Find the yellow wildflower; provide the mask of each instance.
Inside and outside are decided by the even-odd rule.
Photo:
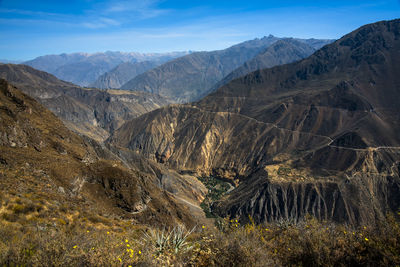
[[[138,254],[141,254],[141,251],[139,249]]]
[[[76,245],[72,247],[74,248],[73,249],[77,248],[77,245]]]
[[[128,245],[127,243],[127,247],[130,247],[129,243]]]
[[[369,239],[367,238],[365,238],[365,241],[369,241]]]
[[[122,262],[121,258],[118,258],[119,262],[121,263]]]
[[[107,230],[107,234],[110,234],[109,230],[108,232]]]
[[[125,242],[128,243],[128,239],[126,239]]]
[[[205,227],[206,226],[202,225],[202,229],[205,229]]]

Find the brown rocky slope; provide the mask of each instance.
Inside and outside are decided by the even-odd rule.
[[[175,105],[160,109],[128,122],[113,134],[109,141],[121,147],[125,147],[177,169],[203,174],[211,174],[239,181],[240,185],[219,203],[215,204],[215,210],[222,215],[238,216],[244,219],[250,214],[258,221],[282,219],[297,219],[309,213],[321,218],[354,223],[368,223],[380,218],[388,211],[396,211],[400,206],[400,178],[400,139],[398,133],[400,129],[399,103],[400,95],[400,20],[380,22],[364,26],[319,50],[307,59],[290,64],[257,71],[232,81],[198,102],[190,105]]]
[[[55,203],[51,214],[48,220],[55,220],[62,213],[67,218],[77,211],[92,220],[100,215],[110,218],[129,220],[133,223],[152,225],[159,227],[180,224],[193,225],[197,223],[190,210],[202,199],[205,189],[195,181],[189,181],[190,177],[183,177],[138,157],[128,163],[94,141],[80,136],[67,129],[57,117],[36,101],[0,78],[0,194],[4,197],[13,195],[31,202],[28,198],[41,198],[50,203]],[[182,189],[176,186],[176,194],[172,194],[169,188],[172,184],[185,188],[190,187],[190,196]],[[2,216],[8,220],[14,220],[6,214],[1,210]],[[187,202],[194,203],[187,206]]]

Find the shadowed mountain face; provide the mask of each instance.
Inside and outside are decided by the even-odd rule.
[[[113,144],[130,149],[174,168],[207,175],[211,174],[234,180],[239,186],[213,207],[220,215],[239,216],[246,220],[248,213],[258,221],[285,219],[297,219],[309,213],[321,218],[354,223],[371,223],[380,218],[388,211],[396,211],[400,206],[400,138],[398,134],[400,130],[400,19],[367,25],[322,48],[306,59],[294,63],[256,71],[232,81],[198,102],[190,105],[175,105],[153,111],[127,123],[117,130],[109,140]]]
[[[23,63],[37,69],[48,72],[56,76],[57,78],[77,84],[81,86],[87,86],[95,81],[99,76],[112,69],[118,65],[124,62],[158,61],[164,62],[187,54],[188,52],[155,53],[144,54],[140,53],[134,53],[113,52],[109,51],[104,53],[96,53],[92,54],[84,53],[78,53],[42,56]]]
[[[97,89],[85,89],[60,80],[50,74],[37,70],[25,65],[0,64],[0,78],[4,78],[25,92],[39,101],[52,111],[53,113],[62,118],[68,127],[76,131],[101,141],[108,137],[109,133],[120,126],[125,121],[170,103],[166,99],[159,96],[148,93],[138,92],[129,92],[117,90],[111,90],[105,91]]]
[[[159,94],[175,100],[177,102],[186,102],[195,100],[202,96],[212,88],[217,83],[234,70],[246,62],[252,59],[260,53],[263,53],[271,45],[281,39],[273,36],[269,36],[261,39],[257,39],[238,44],[224,50],[208,52],[198,52],[176,59],[144,73],[134,78],[120,88],[130,90],[145,91]],[[286,63],[298,60],[298,52],[295,58],[282,58],[281,62]],[[310,46],[306,44],[307,40],[299,40],[299,45],[302,41],[301,46]],[[308,49],[314,49],[310,47]]]
[[[29,193],[40,197],[44,200],[57,203],[54,209],[58,209],[62,205],[79,207],[78,211],[89,217],[107,213],[109,217],[125,218],[138,223],[170,226],[182,223],[192,225],[196,223],[188,209],[195,205],[186,207],[182,203],[182,199],[196,204],[202,199],[205,189],[199,182],[191,181],[189,177],[183,177],[138,157],[125,157],[128,162],[123,162],[114,154],[94,141],[77,135],[66,128],[62,122],[53,114],[33,99],[9,84],[4,80],[0,79],[0,178],[0,194],[9,194],[13,192],[18,195]],[[173,185],[177,194],[172,194],[167,189]],[[191,197],[185,190],[190,187]]]
[[[120,88],[124,84],[130,80],[138,75],[159,65],[163,63],[161,62],[143,61],[145,62],[139,62],[135,63],[127,62],[121,64],[97,78],[95,82],[89,85],[96,88],[105,89]]]

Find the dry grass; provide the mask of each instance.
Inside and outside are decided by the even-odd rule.
[[[297,224],[283,222],[265,225],[256,225],[252,223],[242,225],[235,220],[220,220],[215,228],[197,227],[195,231],[188,231],[181,227],[163,230],[132,224],[130,222],[103,218],[94,221],[82,216],[67,216],[61,212],[57,220],[39,217],[48,209],[48,204],[44,204],[40,211],[37,211],[37,202],[32,202],[32,208],[26,209],[26,199],[18,199],[22,208],[15,208],[16,199],[7,201],[2,200],[2,212],[18,216],[13,221],[3,217],[0,221],[0,265],[11,266],[133,266],[251,266],[395,266],[400,264],[400,224],[391,216],[374,229],[363,226],[356,228],[324,222],[309,218]]]

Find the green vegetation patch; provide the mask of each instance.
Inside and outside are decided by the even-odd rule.
[[[207,187],[208,191],[208,192],[204,200],[200,205],[200,206],[204,211],[206,215],[207,218],[217,218],[217,215],[213,214],[210,207],[211,207],[212,203],[218,200],[224,195],[225,195],[232,186],[227,182],[212,176],[205,176],[197,178]]]
[[[278,175],[286,176],[291,174],[291,169],[287,167],[279,167],[278,171],[277,172]]]

